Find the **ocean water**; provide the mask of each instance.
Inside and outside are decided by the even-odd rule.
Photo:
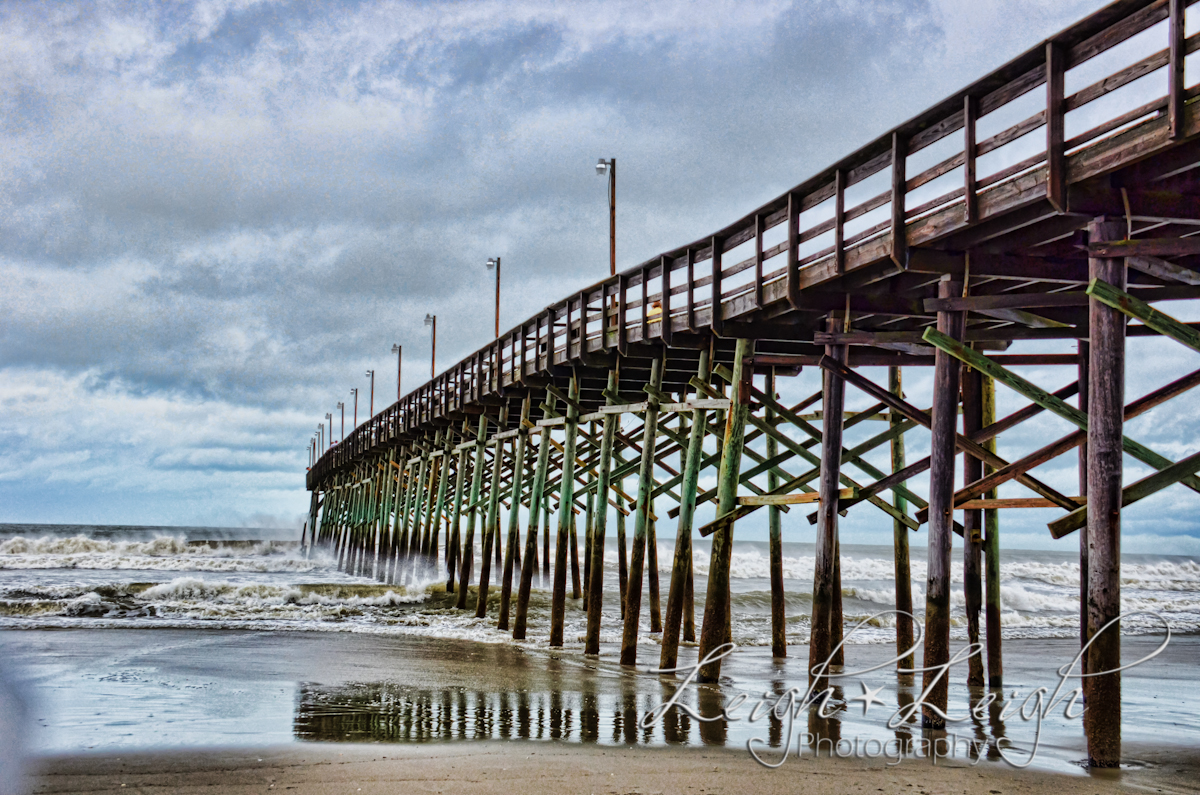
[[[327,631],[467,639],[512,644],[511,634],[494,629],[499,600],[498,578],[493,570],[488,619],[475,619],[474,610],[456,611],[442,572],[431,567],[405,572],[403,585],[338,572],[335,560],[319,550],[308,554],[286,532],[211,528],[161,528],[0,525],[0,629],[37,629],[89,627],[241,629]],[[1004,550],[1001,565],[1002,626],[1005,638],[1078,638],[1078,565],[1072,544],[1060,552]],[[1122,624],[1125,634],[1161,633],[1162,623],[1148,613],[1161,614],[1176,635],[1200,634],[1200,560],[1174,556],[1126,555],[1122,562],[1122,609],[1134,615]],[[892,610],[895,588],[891,547],[846,545],[842,549],[843,600],[847,625],[867,622],[848,639],[849,644],[888,643],[894,638]],[[770,645],[769,554],[764,542],[736,541],[731,568],[734,642],[744,647]],[[807,643],[814,550],[812,544],[784,543],[783,556],[789,645]],[[620,642],[616,540],[607,540],[602,643]],[[550,601],[547,582],[539,569],[531,596],[527,645],[544,645],[548,637]],[[919,536],[914,536],[912,547],[913,600],[919,617],[924,605],[925,560]],[[694,555],[697,622],[702,614],[710,545],[697,540]],[[580,600],[567,599],[566,645],[582,644],[585,621]],[[658,562],[661,599],[665,606],[673,554],[672,545],[660,542]],[[962,588],[953,591],[954,638],[965,638]],[[658,642],[649,631],[649,587],[643,588],[643,643]],[[955,582],[962,582],[960,556],[953,567]],[[476,549],[476,577],[482,552]]]
[[[494,628],[500,588],[491,589],[488,619],[455,609],[439,570],[406,571],[399,585],[341,573],[329,556],[306,553],[289,533],[205,528],[60,527],[0,525],[0,672],[23,683],[29,702],[28,746],[37,754],[164,747],[258,746],[285,742],[434,742],[516,739],[622,744],[742,745],[757,736],[774,750],[787,747],[789,732],[910,744],[925,735],[917,724],[888,725],[888,715],[917,698],[920,683],[893,670],[894,625],[889,615],[894,591],[891,548],[845,545],[841,553],[846,624],[866,623],[848,639],[847,666],[862,671],[834,686],[832,718],[801,714],[795,727],[771,718],[697,721],[675,709],[649,728],[641,722],[676,694],[680,678],[654,675],[659,635],[648,632],[649,588],[644,590],[639,666],[620,667],[615,538],[608,541],[601,656],[583,656],[584,617],[579,600],[567,599],[565,649],[548,649],[550,595],[540,572],[535,575],[527,640],[517,642]],[[1085,752],[1080,720],[1048,716],[1044,731],[1013,713],[1037,687],[1055,687],[1057,667],[1070,662],[1078,648],[1078,569],[1071,552],[1009,551],[1002,556],[1005,687],[984,718],[971,718],[953,730],[978,744],[977,755],[999,761],[1001,742],[1052,769],[1075,772]],[[1190,558],[1132,555],[1123,558],[1124,609],[1149,611],[1165,617],[1174,636],[1167,652],[1123,674],[1123,729],[1138,764],[1153,764],[1165,738],[1176,748],[1200,744],[1200,692],[1200,562]],[[784,544],[789,658],[771,657],[767,546],[736,541],[732,572],[734,653],[724,661],[721,686],[689,686],[679,701],[711,719],[739,698],[757,699],[805,685],[813,551],[809,544]],[[1152,654],[1163,638],[1161,621],[1147,614],[1123,622],[1125,662]],[[965,670],[952,674],[950,709],[966,717],[985,692],[965,684]],[[709,546],[696,542],[696,618],[702,617]],[[924,558],[914,536],[912,569],[914,604],[923,607]],[[868,715],[852,698],[870,686],[888,705]],[[666,599],[672,548],[662,543],[658,558],[662,599]],[[955,595],[954,647],[965,640],[961,596]],[[697,648],[684,644],[680,665],[696,665]]]

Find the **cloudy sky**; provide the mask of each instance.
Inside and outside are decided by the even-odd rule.
[[[606,275],[605,183],[593,173],[596,157],[617,157],[620,165],[619,266],[630,265],[726,223],[1098,7],[1100,0],[918,0],[814,2],[362,2],[28,3],[5,0],[0,5],[0,441],[0,521],[295,526],[308,507],[303,481],[307,442],[320,419],[357,386],[366,391],[365,369],[377,369],[376,407],[395,395],[393,342],[405,346],[405,390],[422,382],[429,368],[426,311],[439,315],[439,362],[445,366],[489,339],[492,323],[486,257],[504,256],[506,328],[555,298]]]

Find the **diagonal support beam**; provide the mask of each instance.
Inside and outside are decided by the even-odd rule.
[[[1163,335],[1169,337],[1194,350],[1200,351],[1200,332],[1166,314],[1112,285],[1098,279],[1093,279],[1086,290],[1087,294],[1106,305],[1138,320]]]
[[[1154,473],[1122,489],[1122,507],[1126,507],[1180,481],[1184,477],[1200,471],[1200,453],[1196,453],[1164,469]],[[1067,515],[1048,524],[1052,537],[1059,539],[1083,527],[1087,522],[1087,507],[1084,505]]]
[[[954,495],[954,504],[956,508],[1012,479],[1017,475],[1047,462],[1083,444],[1086,439],[1086,431],[1078,430],[1012,463],[1006,467],[968,485]],[[1200,385],[1200,369],[1134,401],[1125,408],[1123,420],[1128,421],[1195,387]],[[918,511],[917,519],[924,522],[923,511]]]
[[[929,414],[906,402],[842,364],[828,357],[822,357],[820,364],[823,368],[828,369],[867,393],[873,396],[910,420],[929,428],[932,422]],[[976,442],[960,434],[955,434],[955,443],[958,450],[982,459],[989,465],[997,469],[1007,466],[1008,462],[988,450]],[[1017,480],[1035,492],[1067,510],[1073,510],[1077,505],[1066,496],[1027,474],[1019,475]],[[935,331],[939,338],[952,339]]]
[[[1011,388],[1034,402],[1042,405],[1050,411],[1066,419],[1085,431],[1088,427],[1088,414],[1054,397],[1030,382],[974,351],[932,329],[927,329],[924,335],[927,341],[963,362]],[[1174,462],[1139,443],[1126,437],[1122,437],[1122,446],[1124,451],[1141,462],[1160,470],[1170,467]],[[1194,475],[1188,475],[1179,481],[1200,493],[1200,480]],[[1075,506],[1064,506],[1070,511],[1075,511]]]

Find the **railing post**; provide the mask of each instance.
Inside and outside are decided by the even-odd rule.
[[[964,97],[964,219],[966,223],[971,224],[979,220],[978,211],[976,175],[976,125],[978,113],[978,98],[970,95]]]
[[[1186,96],[1184,67],[1186,50],[1185,31],[1185,0],[1169,0],[1169,51],[1168,74],[1168,100],[1167,109],[1169,136],[1171,140],[1176,140],[1184,137],[1184,105]]]
[[[723,240],[715,236],[711,238],[712,257],[711,261],[710,310],[710,326],[714,335],[718,337],[723,337],[723,320],[721,312],[722,302],[722,278]]]
[[[1057,212],[1065,212],[1067,208],[1064,144],[1065,124],[1064,105],[1065,55],[1061,46],[1052,41],[1046,43],[1046,76],[1047,98],[1046,114],[1047,154],[1047,199]]]

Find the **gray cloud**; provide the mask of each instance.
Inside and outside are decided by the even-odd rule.
[[[13,451],[0,475],[1,520],[214,521],[292,521],[308,507],[301,485],[305,443],[318,422],[371,367],[378,371],[376,407],[394,395],[392,343],[405,345],[405,387],[417,386],[429,371],[426,311],[439,314],[439,362],[444,366],[489,340],[491,325],[487,256],[505,256],[503,325],[513,325],[551,300],[606,274],[604,185],[591,171],[596,156],[616,156],[620,164],[619,260],[625,267],[722,225],[1093,9],[1100,0],[964,4],[941,0],[715,3],[581,2],[341,3],[226,0],[175,4],[7,3],[0,10],[0,312],[0,442]]]

